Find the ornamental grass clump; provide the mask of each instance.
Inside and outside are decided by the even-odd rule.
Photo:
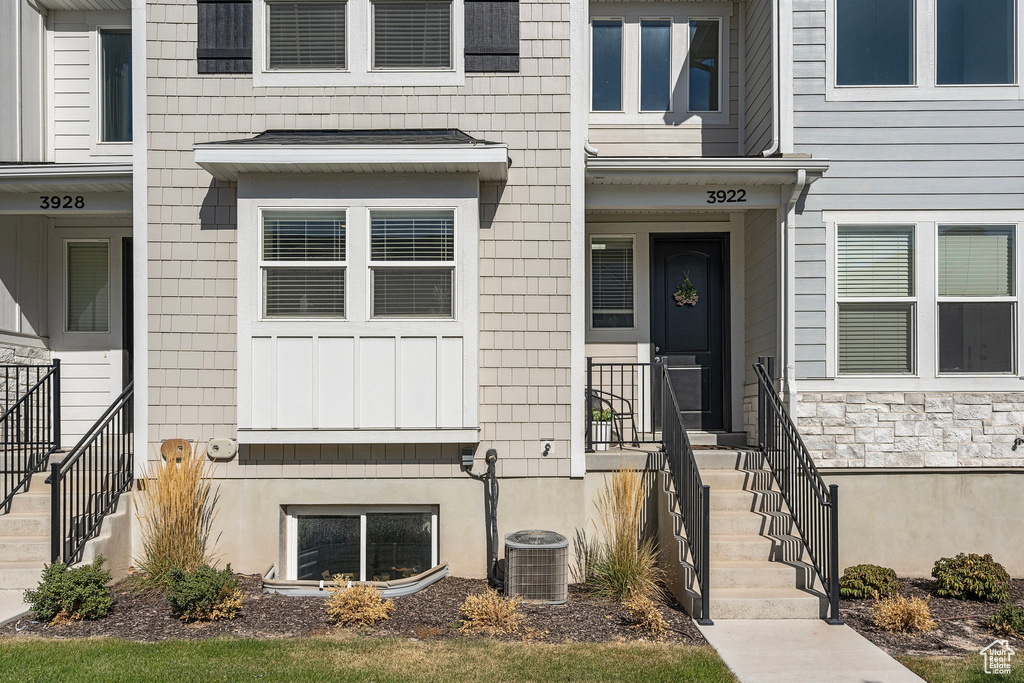
[[[843,598],[854,599],[880,598],[891,597],[900,592],[901,585],[894,570],[888,568],[870,564],[861,564],[846,568],[839,582],[840,588],[840,594]]]
[[[1005,602],[1009,600],[1010,578],[1004,567],[993,559],[991,554],[982,555],[961,553],[952,558],[942,558],[935,563],[931,575],[937,579],[936,595],[942,597],[998,602]]]
[[[55,562],[45,567],[37,590],[27,590],[23,599],[30,605],[38,620],[63,624],[78,620],[102,618],[109,613],[112,603],[111,593],[107,585],[111,578],[110,572],[102,569],[104,558],[100,556],[91,564],[70,569],[62,562]]]
[[[599,539],[589,539],[584,531],[577,532],[574,550],[577,562],[573,574],[576,581],[584,583],[587,589],[601,596],[620,602],[643,596],[656,600],[663,599],[660,583],[664,574],[657,564],[657,548],[653,540],[640,538],[645,498],[645,489],[642,472],[629,467],[618,470],[606,479],[604,489],[599,493],[595,504],[598,514]]]
[[[240,611],[243,597],[237,580],[232,574],[230,565],[219,571],[208,565],[204,565],[189,573],[178,568],[172,568],[168,575],[168,591],[166,596],[174,615],[187,622],[198,621],[214,621],[222,619],[234,619]]]
[[[508,598],[503,596],[493,589],[488,589],[486,593],[468,596],[460,608],[460,612],[464,618],[463,628],[484,630],[493,633],[518,633],[523,625],[523,616],[519,611],[519,606],[523,599],[519,596]]]
[[[876,626],[890,632],[898,632],[909,633],[930,631],[936,629],[936,622],[931,617],[929,602],[931,598],[907,598],[901,595],[877,600],[872,606],[873,620]]]
[[[356,584],[346,587],[346,580],[340,575],[335,575],[333,587],[329,589],[330,596],[327,601],[327,612],[330,619],[341,626],[371,626],[378,622],[389,618],[395,607],[393,599],[384,600],[381,592],[373,586]]]
[[[142,536],[142,555],[137,561],[138,579],[145,586],[164,589],[168,586],[171,569],[176,568],[190,573],[213,562],[210,546],[210,536],[216,512],[217,496],[212,489],[212,465],[205,459],[205,451],[197,453],[187,448],[179,460],[173,457],[147,464],[136,499]]]

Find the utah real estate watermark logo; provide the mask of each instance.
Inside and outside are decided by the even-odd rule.
[[[980,651],[984,661],[984,673],[989,674],[1008,675],[1011,671],[1011,659],[1015,652],[1010,646],[1007,640],[998,639]]]

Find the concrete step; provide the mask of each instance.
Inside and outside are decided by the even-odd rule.
[[[747,447],[747,436],[745,432],[735,432],[686,430],[691,445],[711,445],[741,447]]]
[[[796,570],[792,567],[777,563],[762,561],[710,561],[710,581],[713,592],[715,588],[794,588]]]
[[[0,590],[17,590],[34,589],[38,586],[44,565],[40,562],[30,562],[0,561]]]
[[[713,534],[725,534],[729,535],[746,534],[757,536],[765,526],[765,517],[757,513],[745,511],[712,510],[710,514],[710,529]]]
[[[48,490],[43,493],[39,493],[35,491],[31,491],[27,493],[20,493],[15,495],[12,500],[10,513],[39,514],[44,514],[49,515],[50,511],[50,496]]]
[[[10,513],[5,515],[0,515],[0,537],[43,536],[48,536],[50,532],[50,514],[34,513]]]
[[[729,535],[712,533],[710,537],[710,561],[768,561],[771,557],[773,544],[771,540],[760,536],[747,534]]]
[[[21,537],[5,536],[0,538],[0,556],[4,561],[21,562],[48,562],[50,558],[50,536],[27,536]]]
[[[709,485],[713,491],[718,490],[732,490],[765,491],[772,490],[775,485],[774,478],[769,470],[723,469],[708,468],[700,471],[702,483]]]
[[[694,449],[694,455],[698,468],[703,475],[704,470],[721,469],[760,469],[762,458],[758,452],[743,450],[710,450]]]
[[[724,588],[711,591],[710,608],[710,615],[713,620],[723,619],[819,619],[823,617],[823,610],[822,600],[819,596],[790,587],[786,588]]]
[[[716,511],[752,512],[756,510],[756,494],[748,491],[740,490],[712,490],[710,496],[709,506],[712,513]]]

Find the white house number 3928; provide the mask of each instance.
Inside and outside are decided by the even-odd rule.
[[[66,195],[62,196],[56,195],[51,196],[40,196],[40,209],[81,209],[85,208],[85,201],[83,196],[74,196]]]
[[[723,203],[737,203],[746,202],[746,189],[731,189],[729,190],[706,191],[708,196],[706,203],[710,204]]]

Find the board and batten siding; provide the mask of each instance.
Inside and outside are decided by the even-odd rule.
[[[568,477],[570,472],[570,417],[574,406],[570,386],[570,170],[569,3],[549,0],[520,2],[520,73],[467,74],[463,86],[253,88],[251,74],[199,74],[196,61],[197,17],[196,0],[148,0],[148,79],[149,383],[149,443],[182,436],[200,442],[215,437],[234,438],[238,423],[238,242],[236,184],[215,181],[194,163],[195,143],[245,137],[273,129],[457,128],[477,138],[507,143],[512,161],[506,184],[480,183],[478,352],[470,352],[478,366],[478,390],[465,400],[478,402],[480,454],[493,447],[499,451],[498,474],[504,477]],[[381,476],[465,478],[458,468],[458,445],[409,443],[356,446],[343,444],[255,445],[243,449],[237,459],[218,466],[218,477],[368,477]],[[544,457],[541,439],[551,439],[551,452]]]
[[[933,211],[1024,210],[1024,193],[1019,171],[1024,157],[1024,129],[1020,125],[1024,103],[1020,99],[909,101],[837,101],[828,99],[826,34],[827,0],[793,0],[794,151],[832,160],[828,172],[811,187],[797,213],[796,293],[797,377],[825,377],[827,284],[826,269],[827,248],[822,211],[876,211],[897,221],[899,210],[926,210]]]
[[[131,26],[131,14],[127,11],[75,11],[61,10],[51,12],[52,54],[50,60],[50,95],[51,99],[53,160],[58,163],[75,163],[117,160],[131,155],[130,145],[119,145],[107,152],[99,153],[97,149],[99,105],[99,28],[126,28]],[[117,158],[110,158],[116,152]]]

